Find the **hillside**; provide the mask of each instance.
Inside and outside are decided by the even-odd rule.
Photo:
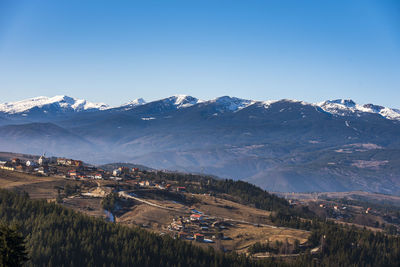
[[[374,232],[361,228],[346,228],[320,218],[303,206],[292,206],[285,200],[245,182],[229,180],[216,180],[211,177],[174,173],[135,171],[125,175],[122,180],[105,179],[97,180],[84,178],[74,179],[58,175],[45,177],[14,171],[0,170],[0,187],[13,191],[0,190],[0,222],[7,225],[18,223],[20,231],[25,238],[29,259],[27,266],[59,265],[72,266],[99,266],[105,265],[129,266],[138,264],[142,266],[211,266],[315,266],[348,265],[365,266],[398,266],[400,238],[378,231]],[[148,185],[140,185],[142,181],[149,181]],[[43,200],[30,200],[29,196]],[[63,166],[53,167],[63,171]]]
[[[94,149],[93,145],[88,141],[81,137],[53,123],[27,123],[29,124],[8,125],[0,127],[0,147],[6,151],[17,151],[25,153],[36,154],[41,155],[47,151],[60,154],[67,152],[77,155],[80,153],[90,151]]]
[[[294,191],[298,192],[321,191],[345,191],[360,190],[393,194],[400,194],[400,165],[398,161],[400,153],[400,125],[398,110],[371,104],[361,105],[349,100],[337,100],[318,103],[307,103],[293,100],[261,101],[248,100],[231,97],[221,97],[213,100],[205,101],[188,96],[175,96],[147,103],[140,99],[121,106],[64,112],[62,116],[52,116],[52,111],[35,106],[43,114],[39,116],[23,115],[29,113],[3,113],[3,117],[20,126],[3,126],[0,133],[7,139],[0,144],[0,150],[53,155],[61,154],[71,157],[78,157],[93,164],[102,164],[110,162],[129,162],[154,168],[215,175],[220,177],[245,180],[271,191]],[[57,125],[58,129],[42,127],[41,134],[34,134],[30,137],[31,127],[37,128],[37,121]],[[25,143],[19,146],[20,139]]]

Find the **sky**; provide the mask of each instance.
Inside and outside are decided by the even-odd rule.
[[[65,95],[113,105],[118,105],[140,97],[150,101],[178,94],[185,94],[207,100],[226,95],[258,100],[294,99],[312,102],[343,98],[352,99],[359,103],[373,103],[400,109],[400,0],[316,0],[292,1],[288,0],[264,1],[249,0],[237,1],[208,0],[161,1],[43,0],[0,0],[0,103],[14,101],[37,96]]]

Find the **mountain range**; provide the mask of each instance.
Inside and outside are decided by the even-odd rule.
[[[319,103],[309,103],[293,100],[257,101],[225,96],[207,101],[184,95],[177,95],[148,103],[140,98],[116,107],[94,103],[65,96],[39,97],[11,103],[0,104],[0,150],[14,152],[68,156],[97,164],[113,162],[128,162],[145,165],[153,168],[212,174],[220,177],[246,180],[271,191],[338,191],[361,190],[400,195],[400,110],[372,104],[360,105],[351,100],[330,100]]]

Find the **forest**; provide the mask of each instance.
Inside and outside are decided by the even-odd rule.
[[[2,227],[0,233],[0,252],[10,251],[10,247],[17,247],[19,261],[25,261],[25,266],[398,266],[400,262],[400,237],[354,227],[342,226],[329,221],[324,221],[316,217],[308,210],[294,210],[285,200],[244,182],[228,180],[203,180],[196,189],[234,197],[239,201],[262,209],[274,211],[271,220],[276,225],[305,229],[312,232],[305,248],[299,248],[299,244],[290,249],[294,252],[301,252],[298,257],[290,258],[271,257],[261,260],[252,258],[252,255],[239,255],[235,253],[224,253],[211,248],[205,249],[185,241],[177,240],[167,236],[160,236],[136,227],[128,227],[82,214],[55,203],[48,203],[43,200],[31,200],[27,193],[18,193],[0,189],[0,223]],[[271,246],[264,244],[257,244],[248,251],[255,253],[269,250],[273,252],[283,248],[282,244]],[[114,199],[110,197],[105,199],[103,203],[104,208],[112,207]],[[1,266],[20,266],[17,264],[6,264],[11,259],[3,256],[1,260]],[[314,247],[320,247],[320,252],[312,254],[310,250]],[[178,183],[185,184],[184,180]]]

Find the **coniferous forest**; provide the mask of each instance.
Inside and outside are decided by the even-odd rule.
[[[31,266],[230,266],[244,266],[251,265],[249,260],[242,256],[217,253],[212,250],[204,250],[185,242],[166,237],[160,237],[147,231],[134,228],[130,228],[81,214],[56,204],[43,201],[31,201],[27,195],[20,195],[16,193],[0,190],[0,219],[4,224],[17,225],[25,239],[29,259],[26,265]]]
[[[0,220],[3,226],[0,238],[0,247],[2,254],[11,246],[17,247],[18,259],[22,262],[26,260],[25,266],[397,266],[400,262],[400,237],[387,235],[383,233],[374,233],[366,229],[352,228],[340,226],[331,222],[323,222],[317,219],[310,220],[307,224],[295,224],[296,221],[302,221],[297,217],[285,218],[275,218],[277,223],[291,225],[300,228],[307,228],[312,231],[309,241],[310,247],[321,246],[322,252],[317,254],[311,254],[309,250],[305,251],[298,257],[291,259],[270,258],[263,260],[255,260],[243,255],[219,252],[212,249],[203,249],[184,241],[176,240],[165,236],[161,237],[138,228],[131,228],[84,215],[55,203],[47,203],[46,201],[30,200],[28,194],[20,194],[0,189]],[[20,266],[17,264],[7,264],[6,257],[2,256],[2,266]]]

